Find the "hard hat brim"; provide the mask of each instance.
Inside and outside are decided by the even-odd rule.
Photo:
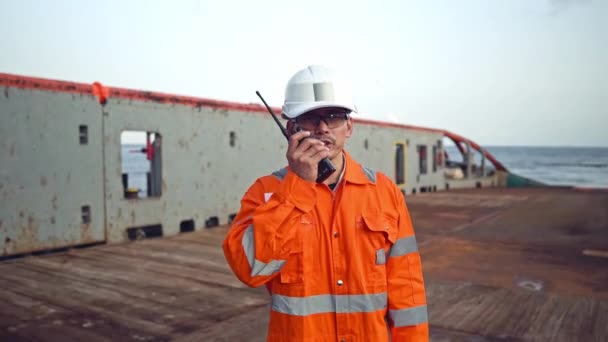
[[[357,112],[357,108],[355,106],[345,105],[343,103],[339,103],[331,101],[321,101],[319,102],[308,103],[302,104],[297,104],[291,105],[287,104],[283,105],[282,110],[282,116],[288,119],[293,119],[301,115],[310,111],[322,108],[328,108],[333,107],[346,109],[352,112]]]

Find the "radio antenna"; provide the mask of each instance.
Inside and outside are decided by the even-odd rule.
[[[289,137],[288,133],[285,128],[280,122],[276,115],[275,115],[273,111],[270,107],[266,102],[258,90],[256,93],[258,96],[262,101],[273,118],[280,128],[282,133],[285,137],[287,139],[289,139]]]

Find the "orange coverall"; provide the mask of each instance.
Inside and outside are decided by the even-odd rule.
[[[224,253],[231,268],[240,280],[251,287],[266,285],[271,295],[271,302],[268,341],[389,341],[428,341],[428,325],[426,299],[420,258],[410,217],[402,193],[388,177],[361,166],[345,152],[345,169],[341,182],[333,192],[327,185],[304,181],[288,168],[260,178],[250,187],[243,197],[240,210],[224,242]]]

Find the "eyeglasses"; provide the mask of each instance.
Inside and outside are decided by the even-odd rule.
[[[318,127],[318,126],[322,120],[330,129],[340,127],[349,117],[348,113],[331,113],[326,115],[322,115],[306,114],[295,118],[295,122],[302,128],[306,130],[312,130]]]

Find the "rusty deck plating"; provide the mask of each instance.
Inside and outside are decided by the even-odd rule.
[[[608,192],[587,192],[563,189],[485,189],[426,194],[407,197],[417,233],[427,285],[432,341],[608,341]],[[0,340],[13,341],[264,341],[268,296],[263,289],[248,289],[237,281],[227,268],[220,245],[227,228],[218,228],[169,238],[77,249],[61,253],[7,260],[0,264]]]

